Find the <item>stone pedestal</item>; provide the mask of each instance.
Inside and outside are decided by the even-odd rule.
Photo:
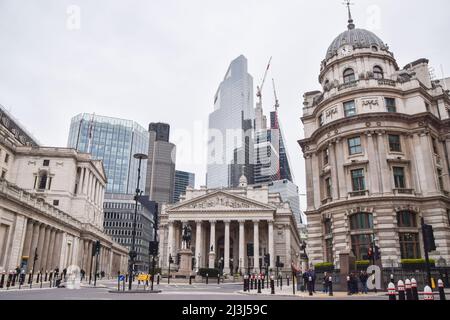
[[[192,273],[192,251],[188,249],[184,249],[184,250],[179,251],[180,257],[180,262],[179,269],[177,273],[177,275],[190,276]]]
[[[209,267],[210,269],[214,269],[215,263],[215,252],[210,252],[209,255]]]
[[[342,288],[346,288],[347,284],[347,277],[351,272],[356,271],[356,258],[351,250],[347,250],[349,251],[344,251],[340,253],[339,257],[340,265],[340,275]]]

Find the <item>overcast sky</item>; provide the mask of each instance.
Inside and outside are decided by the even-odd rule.
[[[206,161],[206,144],[201,134],[207,127],[208,114],[213,111],[213,97],[231,61],[242,53],[249,59],[249,71],[255,79],[255,86],[260,82],[269,57],[274,56],[263,95],[265,114],[273,110],[273,96],[271,77],[275,78],[281,107],[280,116],[295,177],[302,193],[306,193],[303,158],[297,140],[303,137],[301,121],[303,92],[320,89],[317,79],[321,62],[329,45],[335,37],[347,28],[347,12],[341,0],[302,1],[298,0],[145,0],[70,0],[0,0],[0,103],[11,112],[43,145],[66,146],[70,120],[76,114],[83,112],[135,120],[146,128],[150,122],[160,121],[170,123],[179,151],[177,169],[195,172],[197,187],[205,183]],[[421,57],[429,58],[437,77],[450,75],[450,42],[448,38],[450,27],[450,4],[449,0],[410,1],[374,0],[354,0],[353,15],[357,27],[370,29],[389,45],[401,67]],[[305,208],[305,198],[301,197],[302,208]],[[189,155],[189,150],[195,150],[194,155]]]

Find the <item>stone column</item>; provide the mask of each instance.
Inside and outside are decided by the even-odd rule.
[[[40,265],[43,270],[43,272],[46,272],[46,267],[48,263],[48,250],[50,241],[51,231],[51,227],[49,226],[47,226],[45,230],[45,238],[42,252],[41,259],[41,263]]]
[[[229,274],[230,272],[230,266],[229,268],[230,262],[230,235],[230,221],[224,221],[225,226],[224,241],[224,273]]]
[[[259,253],[259,220],[255,220],[253,221],[254,225],[254,272],[260,272]]]
[[[51,263],[53,263],[52,258],[53,260],[53,253],[55,245],[55,240],[56,230],[52,228],[50,231],[50,240],[47,255],[47,259],[45,267],[46,270],[52,270],[56,267]]]
[[[244,273],[245,271],[245,221],[239,221],[239,268],[240,272]]]
[[[370,160],[368,166],[369,175],[365,174],[366,178],[365,180],[366,186],[366,190],[370,190],[371,194],[378,195],[381,189],[379,176],[380,172],[379,164],[377,161],[373,161],[376,159],[376,152],[373,140],[373,137],[371,133],[366,133],[367,143],[367,153]]]
[[[165,251],[166,246],[165,245],[165,239],[166,229],[165,225],[160,225],[159,228],[158,236],[159,238],[159,267],[164,267],[164,261],[166,261],[168,260],[164,258],[166,253]]]
[[[170,254],[175,261],[173,252],[174,248],[174,223],[173,221],[169,221],[168,224],[169,228],[168,233],[168,247],[167,264],[166,263],[167,267],[169,264],[169,260]]]
[[[198,271],[199,268],[201,268],[201,262],[202,256],[201,247],[201,243],[202,225],[202,221],[196,221],[196,241],[195,252],[196,270]]]
[[[331,197],[334,202],[340,198],[338,184],[338,170],[341,170],[340,169],[337,165],[335,144],[334,143],[330,143],[328,149],[329,147],[329,159],[331,170],[331,182],[332,184]]]
[[[215,233],[216,221],[212,220],[214,221],[210,221],[210,244],[209,249],[210,247],[209,260],[209,268],[213,269],[214,268],[215,260],[215,252],[217,252],[216,248],[215,239]]]
[[[36,261],[35,268],[36,272],[40,271],[41,269],[42,260],[42,256],[45,239],[45,232],[46,226],[43,224],[41,224],[39,230],[38,249],[38,260]]]
[[[383,190],[381,191],[385,194],[393,194],[392,177],[392,173],[389,168],[387,160],[387,151],[385,137],[385,133],[378,133],[378,152],[380,171],[382,180],[382,184]]]
[[[344,164],[345,160],[344,159],[344,141],[338,139],[337,138],[335,146],[336,154],[337,177],[338,175],[339,192],[340,198],[341,200],[346,199],[348,195],[348,191],[346,182],[346,178]]]
[[[33,233],[32,238],[29,255],[29,269],[30,271],[33,267],[33,265],[36,249],[38,245],[39,231],[40,223],[38,222],[34,222],[33,227]]]
[[[274,244],[273,225],[273,220],[269,220],[268,223],[268,249],[270,257],[270,262],[269,269],[270,271],[270,268],[274,268]]]
[[[55,236],[56,241],[55,244],[53,252],[53,256],[52,260],[54,268],[58,268],[60,267],[61,253],[63,236],[63,232],[61,231],[57,231],[57,233]],[[61,269],[60,272],[62,271]]]
[[[286,251],[286,259],[285,268],[289,269],[290,271],[291,265],[291,234],[290,225],[288,224],[286,225],[285,226],[285,233]]]
[[[22,252],[22,256],[27,256],[28,258],[28,267],[30,264],[30,258],[29,254],[30,252],[31,244],[33,233],[33,220],[29,219],[28,218],[26,232],[23,249]]]

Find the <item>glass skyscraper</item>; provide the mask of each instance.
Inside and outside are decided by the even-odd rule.
[[[195,174],[193,173],[181,171],[176,170],[175,175],[175,181],[174,194],[173,203],[177,203],[180,199],[181,195],[186,193],[186,188],[189,187],[195,188]]]
[[[252,182],[253,170],[251,164],[253,161],[253,148],[252,139],[247,132],[252,131],[254,119],[253,94],[253,79],[248,72],[248,63],[246,58],[242,55],[232,61],[224,78],[217,91],[214,101],[214,112],[209,115],[209,123],[208,157],[207,178],[207,188],[236,187],[239,183],[239,178],[244,170],[250,184]]]
[[[127,194],[134,195],[137,183],[137,173],[139,161],[133,158],[134,154],[139,153],[148,154],[149,138],[149,134],[147,130],[135,122],[128,120],[114,118],[84,113],[74,117],[71,121],[68,143],[68,147],[73,148],[81,152],[91,153],[94,159],[98,160],[102,160],[106,173],[108,179],[106,192],[116,194]],[[144,160],[141,166],[141,174],[140,189],[145,191],[145,181],[147,166]]]

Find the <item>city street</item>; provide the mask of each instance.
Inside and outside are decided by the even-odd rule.
[[[295,296],[292,296],[292,287],[288,287],[284,286],[282,292],[276,287],[277,294],[273,295],[266,289],[260,294],[256,294],[256,289],[250,294],[242,292],[242,284],[236,283],[223,283],[218,285],[217,283],[204,284],[192,284],[192,285],[181,283],[155,285],[155,289],[161,290],[163,292],[154,294],[146,293],[111,293],[110,291],[117,290],[117,282],[110,280],[105,280],[97,282],[97,287],[89,286],[83,284],[80,289],[52,288],[46,288],[24,289],[20,290],[16,289],[4,290],[0,290],[0,300],[325,300],[329,299],[336,300],[386,300],[389,298],[383,294],[375,295],[360,295],[348,297],[345,293],[336,293],[333,298],[319,292],[310,298],[306,293],[299,293]],[[137,284],[132,288],[137,289]],[[139,289],[144,289],[141,285]]]

